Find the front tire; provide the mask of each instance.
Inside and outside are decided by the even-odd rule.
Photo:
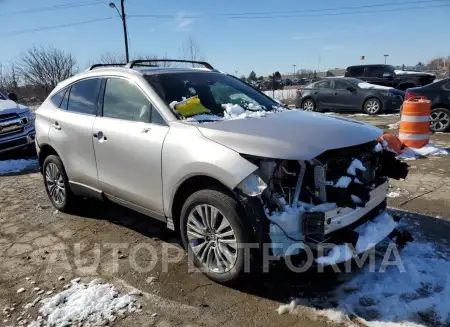
[[[378,99],[374,98],[370,98],[365,101],[363,108],[366,113],[370,115],[375,115],[381,113],[381,103]]]
[[[58,210],[64,212],[68,212],[72,208],[75,201],[75,195],[71,191],[68,179],[61,159],[55,155],[50,155],[44,160],[43,167],[43,175],[45,187],[48,196],[54,207]]]
[[[205,189],[193,193],[185,202],[182,209],[180,219],[180,228],[182,241],[185,248],[192,256],[195,265],[209,278],[219,283],[232,283],[243,277],[245,268],[251,265],[245,265],[245,260],[250,260],[249,255],[246,259],[243,245],[251,241],[251,231],[244,222],[244,212],[237,200],[220,190],[216,189]]]
[[[437,108],[431,110],[430,119],[430,130],[433,132],[446,132],[450,131],[450,110],[445,108]]]

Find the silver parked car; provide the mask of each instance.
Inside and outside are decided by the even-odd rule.
[[[255,260],[264,244],[296,240],[312,246],[348,235],[348,228],[377,216],[386,206],[387,176],[404,177],[404,167],[394,157],[379,150],[376,139],[383,133],[377,128],[350,120],[280,107],[279,103],[236,78],[213,69],[208,63],[202,63],[206,68],[154,67],[147,61],[134,61],[120,67],[104,67],[100,64],[59,84],[36,112],[36,145],[48,195],[54,206],[61,211],[72,209],[78,195],[90,196],[117,203],[167,223],[167,227],[180,233],[185,248],[193,252],[196,265],[203,268],[209,278],[223,283],[235,280],[244,274],[245,244],[257,244],[256,256],[253,251],[250,260]],[[346,188],[333,186],[357,160],[359,164]],[[280,217],[289,211],[288,206],[297,212],[289,222],[295,229],[288,231]],[[200,109],[201,114],[182,112],[180,103]],[[274,245],[271,253],[281,256],[298,254],[298,251],[278,251]]]
[[[0,153],[31,147],[32,149],[35,138],[34,117],[28,107],[17,103],[17,96],[13,93],[8,94],[8,96],[0,93]]]

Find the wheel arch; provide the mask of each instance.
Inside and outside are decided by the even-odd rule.
[[[200,174],[198,175],[194,175],[187,178],[179,184],[175,192],[171,202],[170,209],[171,214],[176,232],[179,233],[179,221],[181,212],[183,205],[188,197],[195,192],[203,189],[212,188],[218,189],[238,200],[235,193],[219,180],[213,177],[206,175]]]
[[[56,150],[50,145],[48,144],[42,144],[40,146],[38,158],[40,170],[42,171],[43,164],[46,158],[50,155],[55,155],[59,157],[60,157]]]

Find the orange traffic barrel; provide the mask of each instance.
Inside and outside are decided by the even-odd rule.
[[[403,143],[406,146],[413,148],[421,148],[429,143],[429,132],[430,120],[431,102],[424,97],[414,97],[404,101],[403,103],[401,117],[399,134],[399,138]]]

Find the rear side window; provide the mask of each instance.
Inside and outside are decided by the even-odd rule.
[[[348,84],[347,83],[340,80],[334,80],[334,89],[338,89],[345,90],[348,86]]]
[[[352,77],[362,77],[364,73],[364,66],[355,66],[353,67],[349,67],[347,70],[349,74],[348,75]]]
[[[369,77],[373,77],[382,78],[383,76],[384,70],[382,67],[378,66],[371,66],[373,67],[368,67],[366,70],[366,76]]]
[[[330,83],[331,85],[330,81],[320,81],[322,82],[317,82],[314,86],[315,88],[324,89],[329,89],[330,87]]]
[[[50,101],[51,101],[53,105],[60,108],[60,106],[65,95],[68,89],[69,88],[64,88],[64,89],[60,91],[51,97]]]
[[[96,115],[97,107],[97,102],[101,79],[97,78],[83,80],[72,85],[68,101],[67,110],[71,112],[75,112],[79,113],[92,115]]]
[[[130,121],[149,122],[153,107],[142,91],[135,86],[135,85],[124,79],[111,78],[107,80],[105,88],[103,107],[103,116],[106,117],[126,120]]]

